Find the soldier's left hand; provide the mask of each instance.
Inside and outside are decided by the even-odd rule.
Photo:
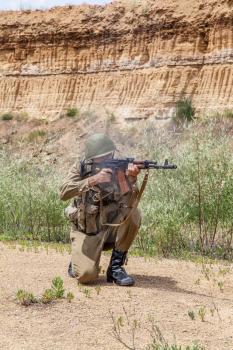
[[[132,163],[131,162],[128,166],[128,168],[126,172],[126,175],[129,176],[137,177],[140,172],[140,170],[137,165],[135,165]]]

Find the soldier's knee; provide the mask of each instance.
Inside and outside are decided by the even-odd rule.
[[[91,267],[87,268],[77,275],[77,278],[80,283],[84,284],[92,282],[98,278],[98,269],[95,267]]]

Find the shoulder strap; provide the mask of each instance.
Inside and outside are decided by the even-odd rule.
[[[147,169],[140,189],[135,201],[132,204],[132,208],[129,213],[127,217],[120,223],[119,224],[103,223],[102,221],[103,203],[102,198],[100,198],[100,223],[102,226],[117,227],[121,226],[123,224],[128,221],[133,212],[138,206],[140,200],[145,189],[146,185],[148,181],[149,173],[149,169]],[[132,196],[130,201],[131,203],[132,201]]]

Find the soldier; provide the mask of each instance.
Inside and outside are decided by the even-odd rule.
[[[60,189],[60,198],[65,201],[73,198],[72,204],[66,208],[65,213],[70,220],[72,225],[70,235],[72,250],[71,262],[67,271],[71,277],[76,277],[80,283],[86,283],[94,280],[98,277],[100,256],[102,251],[112,249],[112,253],[109,265],[107,271],[107,281],[116,283],[121,286],[130,286],[134,284],[134,278],[128,275],[123,266],[126,260],[127,253],[138,231],[140,224],[140,215],[138,209],[132,207],[138,194],[137,177],[139,173],[139,169],[136,165],[130,164],[127,171],[123,173],[124,179],[128,186],[124,190],[120,190],[111,169],[104,169],[93,175],[92,173],[81,179],[80,172],[80,164],[77,162],[71,169],[66,179]],[[113,158],[116,147],[112,140],[107,136],[103,134],[95,134],[88,138],[85,147],[85,160],[91,160],[98,163],[106,159]]]

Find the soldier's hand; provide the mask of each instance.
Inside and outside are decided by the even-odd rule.
[[[100,172],[95,175],[90,177],[88,180],[88,181],[91,187],[92,186],[103,183],[110,183],[112,180],[112,171],[113,170],[104,168]]]
[[[129,163],[128,168],[126,172],[127,177],[128,176],[137,177],[140,172],[140,170],[138,166],[133,164],[134,163]]]

